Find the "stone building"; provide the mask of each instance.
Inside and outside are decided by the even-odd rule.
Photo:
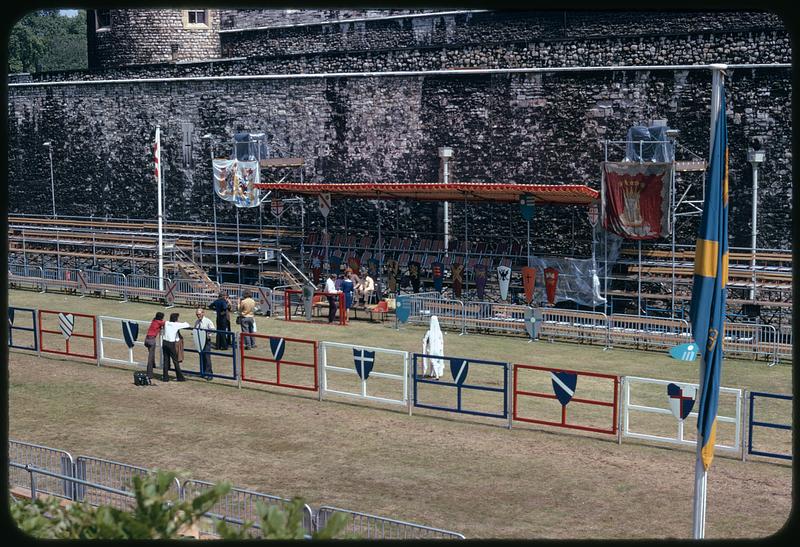
[[[238,128],[266,130],[281,154],[306,158],[306,182],[437,181],[439,166],[436,148],[447,145],[454,149],[453,180],[482,182],[579,183],[598,188],[605,140],[622,140],[629,127],[661,120],[679,131],[679,147],[705,158],[708,148],[711,71],[691,66],[726,62],[730,151],[732,245],[749,245],[752,172],[745,155],[753,137],[763,137],[768,152],[760,171],[759,247],[789,249],[791,229],[791,70],[784,66],[763,66],[791,63],[790,35],[779,16],[766,12],[612,12],[456,10],[352,10],[108,9],[87,12],[89,70],[9,76],[8,107],[9,211],[46,214],[49,194],[48,152],[40,144],[51,140],[59,209],[65,214],[154,218],[156,209],[152,176],[152,142],[156,123],[161,125],[168,218],[210,219],[212,202],[210,154],[225,154],[227,143],[210,149],[205,133],[225,143]],[[541,207],[533,220],[538,252],[587,256],[589,227],[582,209]],[[513,206],[471,206],[469,229],[474,237],[520,236],[524,226]],[[381,203],[381,215],[396,232],[438,231],[441,212],[432,204]],[[335,204],[328,222],[358,234],[374,224],[374,204],[354,202]],[[679,243],[693,243],[696,218],[678,224]],[[463,234],[463,211],[454,205],[452,234]],[[322,216],[311,210],[305,220],[318,227]],[[551,72],[515,72],[521,68],[553,68]],[[494,72],[466,74],[456,69],[490,69]],[[233,211],[220,209],[220,221],[233,219]],[[242,222],[255,222],[255,212],[242,212]],[[614,66],[671,67],[602,70]],[[689,173],[682,184],[699,186]]]

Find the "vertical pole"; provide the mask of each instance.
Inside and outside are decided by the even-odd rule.
[[[671,260],[672,264],[671,269],[671,318],[675,319],[676,287],[676,266],[675,262],[676,258],[676,210],[675,195],[677,190],[676,185],[674,162],[674,154],[673,156],[673,168],[671,172],[671,178],[670,182],[671,192],[670,201],[671,199],[671,205],[670,209],[671,213]],[[674,144],[673,146],[673,155],[674,153]]]
[[[603,314],[608,315],[609,302],[608,291],[608,231],[604,228],[604,309]],[[605,222],[606,216],[605,204],[606,200],[605,195],[605,180],[604,175],[601,178],[601,214],[597,224],[601,227],[603,222]],[[604,161],[608,162],[608,140],[604,140]]]
[[[53,163],[52,152],[52,141],[48,147],[49,153],[49,157],[51,180],[51,189],[52,203],[53,217],[56,218],[55,198],[54,179]]]
[[[465,250],[464,277],[464,295],[466,300],[468,290],[468,276],[467,276],[469,260],[469,252],[468,229],[468,203],[465,194],[464,203],[464,219],[465,241]]]
[[[163,252],[163,209],[161,164],[160,159],[161,155],[160,146],[160,125],[157,124],[156,128],[155,143],[155,172],[157,180],[157,199],[158,241],[158,265],[159,291],[164,291],[163,280],[164,275]]]
[[[527,228],[527,266],[531,267],[532,263],[531,250],[530,251],[531,246],[530,225],[530,220],[526,220]]]
[[[241,264],[240,241],[240,234],[239,213],[239,209],[240,208],[236,207],[236,225],[237,247],[237,264],[238,280],[238,284],[241,284]]]
[[[641,244],[641,240],[638,240],[638,293],[637,316],[641,316],[641,312],[642,308],[641,304],[642,290],[641,285],[642,265]]]
[[[758,189],[758,163],[754,161],[751,162],[753,175],[753,188],[751,232],[751,238],[752,260],[751,266],[752,270],[752,288],[750,292],[750,300],[755,302],[756,296],[756,260],[757,238],[757,209],[758,199],[757,195]]]
[[[217,227],[216,196],[216,178],[214,173],[213,160],[214,159],[213,140],[210,143],[210,153],[212,165],[211,164],[212,172],[212,182],[215,186],[212,192],[212,206],[214,230],[214,241],[215,245],[214,249],[215,255],[215,278],[217,283],[220,283],[219,258]]]

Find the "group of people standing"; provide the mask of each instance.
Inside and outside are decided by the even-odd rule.
[[[348,311],[356,302],[363,304],[369,304],[375,289],[375,284],[374,280],[368,272],[362,280],[351,268],[347,268],[344,273],[339,275],[331,273],[325,283],[324,287],[324,291],[327,295],[329,306],[328,322],[331,323],[334,321],[338,307],[338,293],[343,293],[345,297],[345,307]]]
[[[228,350],[233,344],[231,326],[231,313],[234,307],[227,293],[221,291],[216,299],[208,307],[216,312],[216,328],[212,320],[205,316],[205,311],[202,307],[195,310],[196,319],[193,325],[179,320],[179,312],[171,313],[167,322],[163,312],[157,312],[151,321],[143,344],[148,349],[147,376],[152,379],[154,375],[157,336],[161,335],[163,356],[161,382],[169,382],[170,361],[175,371],[177,381],[186,381],[179,364],[183,361],[183,337],[179,331],[191,328],[195,346],[199,352],[200,368],[200,375],[208,381],[213,379],[213,369],[211,359],[211,350],[213,346],[220,351]],[[246,291],[235,309],[238,313],[236,322],[240,324],[243,335],[244,348],[248,350],[256,347],[254,338],[246,335],[256,332],[255,315],[256,304],[250,291]],[[212,344],[212,331],[216,331],[216,344]]]

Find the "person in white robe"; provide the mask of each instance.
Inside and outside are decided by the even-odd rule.
[[[440,328],[437,316],[432,316],[429,329],[426,333],[423,339],[423,344],[422,353],[430,355],[444,355],[443,340],[443,334]],[[430,377],[439,380],[443,374],[444,370],[444,360],[442,359],[423,357],[423,377]],[[428,374],[428,368],[430,365],[431,371],[430,376]]]

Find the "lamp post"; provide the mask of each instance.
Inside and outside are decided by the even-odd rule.
[[[56,215],[55,201],[54,184],[53,158],[52,155],[52,145],[51,141],[43,142],[43,146],[48,147],[49,157],[50,174],[51,184],[51,188],[52,206],[53,216],[55,219]]]
[[[762,148],[762,142],[760,138],[755,138],[748,149],[747,154],[747,161],[751,163],[753,177],[753,185],[751,233],[751,239],[752,261],[751,265],[752,271],[752,288],[750,294],[750,300],[755,302],[756,282],[756,260],[757,238],[757,208],[758,202],[757,198],[758,186],[758,166],[765,161],[765,152]]]
[[[442,172],[442,182],[447,185],[450,181],[449,161],[453,154],[453,149],[449,147],[440,147],[438,150],[438,154],[441,160]],[[444,251],[445,256],[447,256],[449,248],[449,202],[445,201],[443,207]]]

